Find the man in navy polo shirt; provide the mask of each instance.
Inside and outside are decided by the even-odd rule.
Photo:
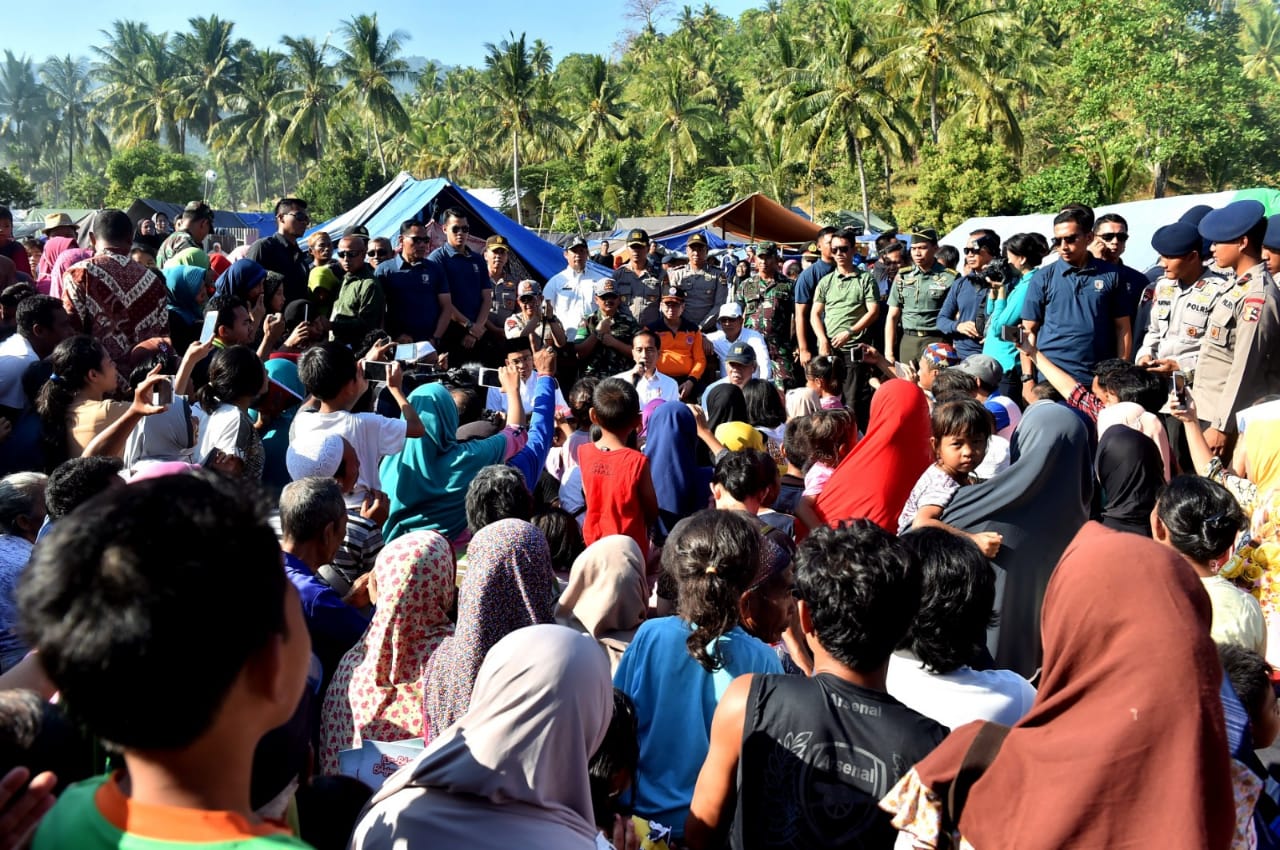
[[[1094,228],[1094,241],[1089,250],[1095,257],[1116,267],[1129,304],[1129,312],[1131,319],[1136,320],[1139,304],[1148,281],[1143,273],[1124,264],[1122,259],[1129,236],[1127,221],[1119,214],[1105,214],[1096,220]],[[1140,340],[1145,327],[1133,329],[1135,340]]]
[[[991,229],[978,229],[969,234],[964,251],[964,275],[949,290],[937,319],[937,328],[949,338],[957,353],[964,359],[981,353],[985,334],[987,303],[991,285],[982,272],[999,253],[1000,237]]]
[[[819,353],[816,334],[812,326],[812,317],[810,309],[819,281],[837,269],[830,248],[831,240],[837,231],[836,227],[824,227],[819,232],[815,241],[820,255],[797,277],[794,291],[795,309],[795,330],[799,360],[802,367],[807,367],[809,361]]]
[[[442,333],[441,323],[447,325],[451,309],[448,282],[438,265],[427,260],[430,239],[427,226],[410,218],[400,225],[399,255],[378,265],[373,277],[381,283],[386,302],[385,330],[395,339],[406,337],[411,341],[436,340]]]
[[[484,335],[488,315],[492,306],[492,286],[484,258],[466,246],[470,228],[466,212],[456,208],[451,208],[444,213],[443,225],[446,235],[446,244],[432,252],[428,259],[440,267],[447,281],[451,302],[451,323],[441,328],[441,345],[450,355],[450,363],[461,364],[466,360],[481,359],[483,355],[480,342]]]
[[[1054,241],[1061,259],[1036,271],[1029,283],[1022,313],[1023,324],[1034,347],[1083,384],[1091,383],[1093,364],[1114,357],[1130,358],[1132,346],[1132,331],[1125,289],[1114,266],[1095,259],[1087,250],[1092,241],[1092,212],[1070,207],[1054,219]],[[1033,401],[1032,384],[1027,382],[1024,391],[1028,404]]]

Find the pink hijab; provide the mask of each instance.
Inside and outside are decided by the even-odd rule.
[[[48,294],[50,282],[56,260],[68,249],[76,246],[76,241],[69,237],[51,237],[45,243],[37,268],[36,279],[37,288],[41,293]]]
[[[63,284],[64,274],[75,264],[92,257],[93,249],[76,247],[73,240],[69,240],[73,244],[60,252],[52,263],[48,290],[48,294],[56,298],[62,299]],[[42,261],[48,254],[48,248],[46,248],[46,254],[42,256]]]

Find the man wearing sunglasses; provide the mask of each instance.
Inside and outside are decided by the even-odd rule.
[[[869,383],[870,372],[863,367],[859,354],[862,343],[872,341],[871,332],[879,312],[877,284],[868,272],[858,269],[853,262],[856,234],[850,229],[832,235],[828,247],[835,261],[835,269],[818,282],[814,298],[812,329],[816,337],[819,356],[833,354],[844,359],[846,364],[843,392],[846,405],[854,411],[859,427],[865,429],[868,421],[872,390]]]
[[[366,258],[370,266],[376,271],[380,264],[394,256],[394,252],[390,240],[385,237],[378,236],[371,239],[368,246]]]
[[[623,305],[621,296],[613,280],[606,279],[595,283],[595,310],[585,315],[578,328],[574,344],[578,361],[586,375],[609,377],[634,366],[632,341],[640,327]]]
[[[487,239],[484,257],[493,294],[492,299],[492,306],[487,323],[488,332],[500,338],[505,338],[506,319],[519,312],[517,301],[517,281],[507,270],[510,247],[508,240],[499,234],[495,234]]]
[[[888,299],[889,309],[885,327],[886,356],[895,357],[902,362],[916,362],[930,344],[945,341],[937,325],[938,315],[949,291],[957,279],[956,273],[937,262],[938,234],[935,228],[919,228],[910,233],[911,268],[900,272],[892,285]],[[902,327],[900,347],[898,328],[899,321]]]
[[[484,259],[469,248],[467,243],[471,230],[466,212],[455,207],[445,211],[442,221],[447,243],[438,248],[428,258],[440,267],[447,282],[451,305],[437,329],[443,347],[450,355],[450,362],[458,364],[468,360],[482,359],[483,352],[477,350],[486,330],[488,316],[492,307],[493,291]]]
[[[970,234],[963,249],[965,274],[949,291],[942,305],[937,322],[938,329],[947,335],[956,351],[963,359],[982,353],[983,341],[986,332],[987,304],[991,283],[983,273],[994,258],[999,255],[1000,239],[991,229],[979,229]]]
[[[443,272],[437,264],[428,260],[430,237],[428,226],[419,220],[407,219],[399,227],[399,254],[381,263],[374,274],[382,287],[387,307],[385,331],[395,339],[405,342],[438,340],[451,314],[451,303],[448,283]]]
[[[383,327],[386,303],[381,285],[366,262],[367,244],[364,237],[352,235],[342,237],[335,255],[344,274],[330,316],[330,325],[334,339],[347,345],[358,346],[369,332]]]
[[[1130,359],[1132,344],[1132,329],[1127,295],[1116,268],[1093,257],[1087,250],[1093,239],[1093,217],[1091,209],[1068,208],[1054,219],[1052,242],[1061,259],[1038,270],[1028,282],[1021,318],[1031,346],[1084,385],[1091,384],[1093,364],[1115,357]],[[1030,404],[1035,373],[1024,373],[1024,396]]]
[[[286,303],[307,297],[309,271],[306,252],[298,245],[311,222],[306,201],[296,198],[281,198],[275,206],[275,216],[277,224],[277,234],[256,241],[246,252],[246,257],[257,262],[269,271],[273,271],[283,276]]]
[[[1129,312],[1131,320],[1136,320],[1139,304],[1149,281],[1143,273],[1124,264],[1122,260],[1129,238],[1127,221],[1119,214],[1105,214],[1097,219],[1094,226],[1095,237],[1089,251],[1098,259],[1115,266],[1125,289],[1126,297],[1130,301]],[[1140,339],[1147,328],[1135,326],[1133,332],[1135,341]]]

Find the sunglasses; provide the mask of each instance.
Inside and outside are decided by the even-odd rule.
[[[460,234],[470,233],[470,227],[452,227],[448,229],[451,233]]]
[[[426,244],[430,242],[430,237],[426,236],[412,236],[408,237],[413,244]]]
[[[308,214],[304,213],[291,212],[283,214],[283,217],[292,217],[299,222],[310,223],[311,220]]]
[[[367,253],[367,257],[377,259],[382,259],[387,258],[391,256],[390,252],[384,251],[371,251]]]
[[[518,299],[520,303],[533,303],[537,300],[537,296],[529,295],[524,296],[520,296]]]
[[[736,323],[742,321],[742,318],[726,317],[722,317],[717,320],[717,324],[731,324]]]
[[[607,295],[596,296],[601,300],[607,302],[614,302],[619,300],[620,296],[616,294],[605,294]]]
[[[836,254],[850,253],[851,248],[847,245],[832,245],[830,249],[831,253]]]
[[[1099,234],[1098,238],[1106,242],[1110,242],[1117,241],[1121,243],[1126,243],[1130,235],[1126,232],[1112,232],[1114,233],[1103,234]]]
[[[340,250],[335,253],[336,258],[343,259],[349,257],[361,256],[359,252],[354,250]]]
[[[963,250],[964,255],[968,256],[980,254],[982,249],[978,248],[970,247],[966,246]]]
[[[1083,235],[1079,233],[1053,238],[1053,245],[1067,245],[1074,244],[1080,240]]]

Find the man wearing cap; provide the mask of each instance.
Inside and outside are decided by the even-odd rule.
[[[573,329],[580,325],[585,314],[594,309],[594,288],[597,282],[586,272],[589,251],[586,240],[576,236],[565,249],[567,268],[549,279],[542,291],[543,298],[553,305],[554,313],[559,316],[566,327]]]
[[[607,268],[613,268],[614,258],[612,253],[609,249],[610,246],[608,240],[602,240],[598,253],[590,258],[592,262]]]
[[[860,357],[854,354],[862,343],[871,341],[870,332],[879,313],[876,285],[870,274],[855,267],[852,260],[855,234],[851,228],[832,235],[828,242],[830,251],[835,260],[835,270],[821,279],[815,292],[812,325],[817,341],[818,353],[822,355],[835,354],[846,361],[846,376],[843,391],[845,402],[854,410],[859,426],[865,428],[868,420],[872,392],[869,371],[864,368]]]
[[[635,386],[640,399],[641,407],[656,399],[667,401],[680,401],[680,389],[675,380],[657,369],[661,353],[661,341],[655,331],[648,329],[640,329],[633,338],[633,354],[635,365],[631,370],[612,376],[630,382]]]
[[[659,320],[660,278],[648,265],[649,253],[649,236],[643,229],[633,229],[628,235],[629,261],[614,272],[614,281],[624,306],[640,326],[647,326]]]
[[[595,284],[595,310],[585,315],[578,328],[574,345],[579,363],[586,375],[610,376],[622,371],[633,363],[632,340],[640,326],[624,307],[614,281],[606,279]]]
[[[538,350],[548,345],[560,350],[567,346],[566,334],[560,319],[553,314],[551,305],[542,298],[534,281],[525,279],[517,285],[517,311],[504,319],[504,339],[515,339],[526,338],[532,351]]]
[[[399,254],[379,265],[374,275],[382,287],[387,307],[385,330],[395,339],[410,342],[438,340],[451,312],[451,302],[447,280],[439,266],[428,260],[430,237],[427,225],[414,219],[406,219],[399,228]]]
[[[718,330],[706,336],[720,363],[720,375],[725,378],[728,374],[727,355],[732,346],[739,342],[747,344],[756,352],[756,376],[764,380],[770,380],[771,376],[767,343],[757,331],[745,327],[744,316],[742,306],[736,302],[726,302],[718,311]]]
[[[683,290],[686,294],[684,318],[707,334],[714,330],[719,307],[726,301],[727,289],[720,275],[707,266],[708,247],[704,233],[699,231],[689,236],[686,246],[688,253],[688,265],[682,268],[675,269],[668,273],[669,284]]]
[[[937,326],[937,318],[948,292],[957,279],[956,274],[936,261],[938,235],[934,228],[919,228],[911,234],[910,253],[913,265],[909,270],[899,272],[889,293],[885,332],[885,354],[904,362],[915,362],[926,347],[932,343],[942,341],[943,337]],[[901,351],[898,347],[898,322],[902,325]]]
[[[794,296],[795,306],[795,336],[799,361],[802,368],[807,366],[812,357],[819,353],[820,345],[813,326],[813,316],[809,309],[819,282],[837,268],[830,249],[832,239],[838,229],[832,227],[824,227],[819,232],[815,243],[810,243],[816,254],[813,260],[806,265],[795,282]]]
[[[701,405],[705,410],[709,395],[715,387],[729,383],[742,389],[756,375],[757,357],[755,350],[749,345],[741,341],[730,346],[724,359],[726,366],[726,376],[710,384],[703,393],[700,400]]]
[[[768,344],[772,382],[781,389],[791,388],[794,384],[795,325],[794,286],[792,281],[779,273],[780,250],[774,242],[762,242],[756,249],[755,274],[743,282],[741,290],[747,326],[759,332]]]
[[[466,212],[458,208],[450,208],[444,212],[441,221],[446,234],[446,242],[427,257],[441,269],[447,281],[450,300],[450,311],[441,320],[438,330],[443,349],[449,353],[451,362],[458,364],[468,359],[483,359],[480,342],[484,336],[492,303],[493,292],[484,259],[469,249],[468,240],[471,230]]]
[[[964,274],[949,290],[938,315],[937,328],[950,339],[958,354],[964,358],[981,353],[986,329],[986,312],[991,283],[983,273],[992,260],[1000,253],[1000,238],[993,230],[983,228],[970,233],[964,249]]]
[[[686,400],[691,399],[696,385],[702,380],[707,365],[703,334],[699,327],[683,318],[686,294],[679,287],[669,286],[663,289],[661,300],[661,320],[648,326],[648,330],[657,334],[660,341],[661,354],[657,369],[678,382],[681,397]]]
[[[484,256],[493,293],[492,307],[487,322],[488,332],[500,338],[505,338],[506,320],[518,311],[517,298],[517,280],[507,272],[510,247],[507,238],[495,233],[487,239]]]
[[[1268,225],[1262,203],[1243,199],[1206,215],[1199,225],[1200,236],[1211,241],[1215,264],[1231,274],[1210,313],[1207,330],[1199,354],[1192,391],[1206,440],[1214,453],[1229,457],[1236,430],[1235,414],[1261,397],[1280,390],[1280,359],[1273,354],[1280,340],[1280,292],[1262,260],[1262,247]]]
[[[202,201],[196,201],[187,204],[181,215],[178,229],[171,235],[165,239],[157,253],[156,262],[159,269],[164,269],[179,254],[191,248],[203,249],[204,240],[211,234],[213,223],[213,213],[210,207]]]
[[[1016,401],[999,392],[999,387],[1004,377],[1004,371],[1000,362],[990,355],[979,353],[967,357],[955,368],[974,378],[976,386],[976,396],[992,414],[996,427],[996,434],[1006,439],[1010,439],[1022,416],[1022,412]]]
[[[4,256],[12,261],[17,271],[22,271],[31,276],[30,262],[26,252],[21,243],[12,238],[14,226],[12,211],[7,206],[0,206],[0,256]]]
[[[306,202],[297,198],[281,198],[275,206],[276,233],[270,237],[259,239],[247,250],[246,257],[257,262],[269,271],[276,272],[284,277],[284,288],[286,303],[307,297],[309,272],[304,252],[297,243],[304,235],[311,222]]]
[[[1180,222],[1158,228],[1151,241],[1165,276],[1155,284],[1152,293],[1151,321],[1136,349],[1138,366],[1152,364],[1156,361],[1174,361],[1192,382],[1199,353],[1208,329],[1209,318],[1215,304],[1227,287],[1226,282],[1206,270],[1200,253],[1203,242],[1196,227]],[[1170,371],[1175,367],[1171,363],[1159,371]]]
[[[821,258],[821,254],[818,242],[814,241],[806,244],[801,254],[801,266],[802,270],[809,268],[815,261]]]
[[[43,233],[46,238],[61,237],[76,239],[78,235],[78,230],[75,223],[66,212],[49,214],[45,216]]]
[[[1072,207],[1055,216],[1053,244],[1060,254],[1057,261],[1036,271],[1028,282],[1021,318],[1032,346],[1082,384],[1090,384],[1094,364],[1115,357],[1130,359],[1132,342],[1128,295],[1115,267],[1094,258],[1087,250],[1092,238],[1093,216],[1091,210]],[[1023,375],[1025,401],[1031,403],[1036,374],[1028,369]]]

